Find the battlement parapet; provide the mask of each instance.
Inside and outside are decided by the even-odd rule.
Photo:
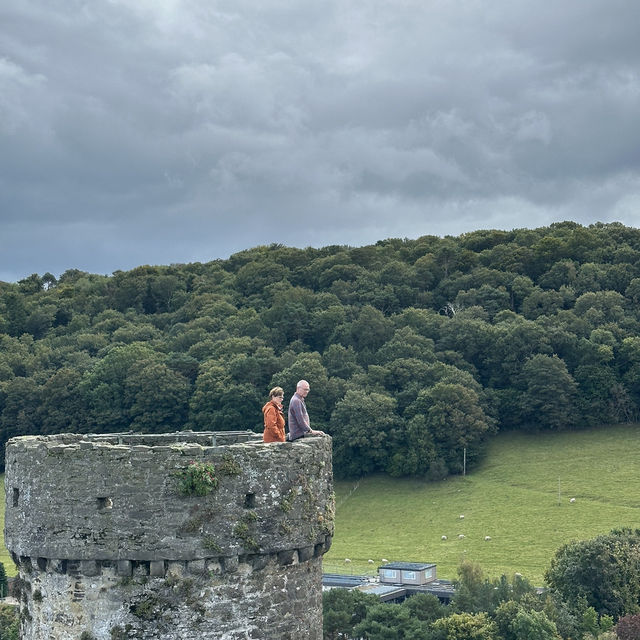
[[[169,575],[215,575],[234,574],[241,566],[245,573],[262,569],[269,564],[283,566],[302,563],[314,558],[320,558],[331,546],[331,537],[327,536],[325,542],[317,545],[271,553],[246,554],[237,556],[218,556],[188,561],[176,561],[160,560],[156,561],[106,560],[85,560],[53,559],[41,557],[13,557],[14,561],[23,573],[28,576],[39,572],[73,576],[93,577],[104,575],[124,578],[149,576],[154,577],[165,577]]]
[[[5,485],[7,504],[5,519],[5,542],[13,556],[58,559],[147,562],[204,560],[212,558],[275,553],[292,550],[326,548],[333,533],[333,503],[331,461],[331,439],[327,437],[305,438],[292,443],[263,444],[260,436],[251,432],[181,432],[156,435],[133,434],[32,436],[13,438],[7,443]]]

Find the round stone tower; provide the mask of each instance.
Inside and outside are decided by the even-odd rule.
[[[262,443],[261,436],[250,432],[183,432],[157,435],[134,434],[29,436],[13,438],[6,444],[6,484],[5,543],[18,567],[21,586],[22,640],[99,640],[152,639],[161,640],[322,639],[321,562],[332,541],[334,512],[330,437],[309,437],[290,443]]]

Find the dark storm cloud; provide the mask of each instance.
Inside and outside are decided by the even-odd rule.
[[[8,0],[0,6],[0,279],[14,280],[32,273],[79,268],[102,274],[147,263],[205,261],[260,244],[279,242],[296,246],[369,243],[385,237],[456,234],[479,228],[533,227],[569,218],[585,224],[614,220],[638,224],[640,139],[640,45],[636,36],[640,5],[622,0],[568,0],[543,9],[531,1],[438,1],[285,3],[281,0],[143,0],[133,3],[120,0]]]

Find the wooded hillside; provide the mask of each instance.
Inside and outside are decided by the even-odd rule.
[[[337,476],[358,476],[376,471],[436,478],[461,471],[466,447],[468,468],[478,459],[487,436],[501,429],[555,430],[638,419],[640,408],[640,230],[615,223],[588,226],[565,222],[534,230],[479,231],[455,237],[383,240],[371,246],[294,249],[278,245],[258,247],[206,264],[147,266],[105,277],[70,269],[59,277],[33,275],[16,284],[0,283],[0,441],[19,434],[82,432],[261,429],[261,407],[271,386],[284,386],[288,400],[298,379],[306,377],[312,387],[307,403],[313,427],[325,429],[334,437],[334,465]]]

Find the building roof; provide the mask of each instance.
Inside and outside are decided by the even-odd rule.
[[[375,584],[367,584],[356,588],[360,591],[364,593],[378,596],[382,602],[398,598],[405,598],[407,591],[404,587]]]
[[[423,592],[430,593],[440,598],[452,598],[456,590],[454,584],[449,581],[443,580],[439,580],[426,584],[428,585],[421,585],[417,587],[410,586],[412,593],[419,592]]]
[[[394,569],[412,571],[420,571],[437,566],[433,563],[402,562],[391,562],[386,564],[379,567],[379,569]]]
[[[322,582],[323,586],[328,587],[350,588],[357,587],[368,582],[367,576],[336,574],[323,573]]]
[[[370,593],[378,596],[382,602],[398,599],[419,593],[428,593],[436,596],[443,602],[448,603],[455,594],[455,586],[451,581],[439,579],[424,585],[392,584],[382,584],[375,578],[364,575],[324,574],[322,581],[323,589],[338,588],[357,589],[365,593]],[[419,564],[417,563],[398,563],[402,564]]]

